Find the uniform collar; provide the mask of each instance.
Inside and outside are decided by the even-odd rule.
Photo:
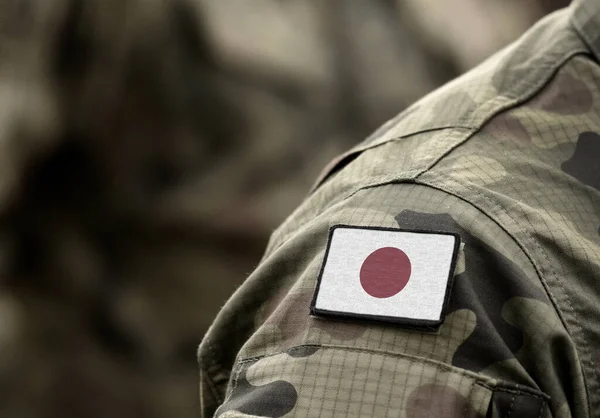
[[[600,58],[600,0],[574,0],[570,7],[572,8],[572,23],[576,30],[586,43],[588,47],[593,53],[598,61]]]

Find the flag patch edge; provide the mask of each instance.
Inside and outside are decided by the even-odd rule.
[[[311,315],[318,318],[325,319],[330,318],[348,322],[356,322],[368,324],[381,324],[397,326],[402,328],[417,329],[427,331],[435,332],[444,322],[449,305],[450,297],[454,281],[455,273],[461,242],[460,234],[452,232],[435,230],[398,228],[337,224],[330,227],[327,240],[327,245],[321,265],[309,311]],[[329,310],[316,307],[317,299],[321,285],[323,276],[331,248],[334,234],[337,229],[354,229],[374,231],[404,232],[408,233],[452,236],[454,241],[445,292],[439,319],[434,320],[409,318],[405,317],[367,314]]]

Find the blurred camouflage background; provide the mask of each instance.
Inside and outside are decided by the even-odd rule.
[[[566,4],[565,0],[0,0],[0,349],[0,416],[9,418],[198,417],[196,347],[218,308],[258,261],[269,234],[300,201],[324,164],[421,96],[468,69],[515,38],[541,16]]]

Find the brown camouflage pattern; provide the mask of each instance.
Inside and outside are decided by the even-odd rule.
[[[261,264],[225,306],[199,348],[203,415],[220,417],[263,416],[275,417],[332,416],[599,418],[600,414],[600,308],[600,64],[600,4],[593,0],[584,0],[539,22],[517,42],[473,70],[413,105],[331,166],[302,205],[274,233]],[[457,232],[463,242],[445,323],[434,333],[382,325],[367,325],[310,317],[309,304],[323,258],[329,227],[339,224]]]

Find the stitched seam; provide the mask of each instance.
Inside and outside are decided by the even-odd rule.
[[[510,406],[505,418],[509,418],[514,407],[515,401],[515,399],[516,395],[513,395],[512,397]]]
[[[262,359],[288,353],[300,347],[318,347],[319,349],[330,350],[341,350],[345,351],[369,354],[402,358],[413,361],[427,364],[445,372],[454,372],[475,379],[479,376],[469,371],[455,368],[437,361],[421,357],[406,354],[374,349],[368,349],[337,345],[327,345],[307,344],[305,345],[300,345],[283,351],[239,360],[238,364],[252,363]]]
[[[538,418],[542,418],[542,415],[544,408],[546,402],[544,401],[541,402],[540,410],[538,416]]]
[[[532,256],[528,252],[523,244],[503,225],[478,205],[455,192],[423,181],[417,183],[427,186],[432,187],[443,192],[448,193],[464,201],[477,209],[502,229],[513,241],[521,250],[533,267],[540,281],[547,293],[549,298],[553,304],[557,313],[561,319],[564,327],[568,332],[569,330],[566,325],[566,321],[558,305],[556,298],[546,282],[542,277],[542,275]],[[498,209],[518,226],[518,224],[506,210],[486,196],[464,184],[460,185],[480,199],[486,201],[494,207]],[[549,264],[550,260],[545,253],[527,232],[520,228],[520,232],[527,236],[533,242],[536,247],[544,256],[545,259]],[[446,178],[453,181],[453,179],[447,177],[436,173],[435,176]],[[552,273],[556,278],[556,273],[552,269]],[[559,281],[560,286],[562,286]],[[571,307],[573,306],[569,303]]]
[[[542,401],[546,401],[546,399],[550,397],[541,391],[539,394],[521,390],[515,389],[501,388],[503,387],[494,386],[493,388],[494,392],[500,392],[519,395],[529,396],[533,397]]]
[[[522,234],[526,236],[536,249],[544,258],[547,266],[549,266],[550,272],[558,284],[559,290],[566,301],[571,312],[575,320],[573,331],[578,333],[581,339],[582,345],[575,344],[580,349],[587,359],[591,357],[586,340],[583,335],[583,330],[579,323],[579,316],[575,310],[562,282],[551,265],[550,258],[533,237],[518,224],[508,211],[503,208],[500,204],[495,202],[490,198],[465,184],[461,184],[465,189],[476,196],[499,210],[512,221]],[[508,231],[505,227],[474,203],[459,195],[442,188],[421,181],[419,184],[425,184],[455,196],[477,208],[506,232],[521,249],[533,266],[556,311],[566,331],[571,335],[571,333],[566,320],[551,289],[543,278],[540,270],[532,257],[516,237]],[[590,401],[590,394],[585,372],[582,374],[585,385],[588,404]],[[435,175],[449,180],[454,182],[455,180],[436,173]],[[580,367],[584,370],[582,359],[579,358]],[[594,363],[588,359],[589,364],[593,367]]]
[[[288,353],[299,348],[309,347],[313,347],[325,350],[338,350],[384,356],[395,357],[427,365],[434,367],[440,371],[458,374],[470,379],[476,384],[481,387],[489,390],[529,396],[543,401],[548,395],[542,392],[533,393],[534,389],[530,388],[531,392],[503,388],[487,382],[485,380],[496,380],[484,375],[477,374],[467,370],[455,368],[455,367],[426,358],[407,354],[373,349],[366,349],[337,345],[302,344],[279,352],[245,358],[238,361],[240,368],[243,364],[254,363],[260,360]]]
[[[348,151],[345,158],[368,150],[387,143],[430,131],[449,129],[464,129],[477,131],[495,116],[511,108],[518,106],[534,97],[547,86],[558,70],[576,55],[583,55],[590,54],[585,45],[559,54],[549,54],[543,67],[539,72],[540,76],[527,78],[521,81],[519,85],[514,88],[518,90],[525,90],[517,96],[507,94],[503,96],[504,103],[493,106],[486,112],[480,112],[484,108],[490,105],[493,101],[498,99],[499,95],[494,95],[479,105],[471,112],[457,118],[456,123],[437,126],[426,126],[402,133],[396,137],[391,137],[381,142],[377,141],[402,122],[402,111],[379,128],[380,132],[373,132],[363,143]],[[459,143],[452,146],[438,157],[430,166],[423,169],[423,173],[430,170],[456,148],[463,144]],[[315,191],[328,179],[337,166],[335,166],[310,188],[309,195]],[[527,83],[533,80],[533,84],[527,89]],[[478,119],[472,116],[478,113],[482,114]],[[369,141],[376,133],[379,138]],[[565,28],[564,32],[568,35],[571,31]],[[465,143],[470,138],[465,138]]]
[[[470,405],[469,403],[471,400],[472,393],[474,386],[474,382],[472,382],[470,386],[469,392],[467,396],[467,402],[465,403],[465,407],[463,412],[463,416],[466,417],[467,417],[467,415],[468,409]]]
[[[365,186],[351,193],[344,201],[349,199],[359,193],[368,189],[397,184],[413,184],[434,189],[455,197],[461,200],[475,208],[502,229],[522,251],[534,269],[539,279],[555,309],[560,318],[565,329],[570,332],[566,325],[566,321],[557,303],[554,295],[547,284],[543,279],[540,271],[536,263],[519,240],[506,228],[478,205],[454,191],[428,182],[421,179],[406,179],[398,178],[396,179],[389,179],[378,183]],[[504,214],[509,215],[506,211],[497,204],[477,191],[472,189],[465,185],[461,184],[466,189],[480,198],[487,201],[495,207],[501,209]],[[435,172],[435,176],[453,181],[453,179]],[[532,237],[522,231],[531,239]],[[549,261],[547,256],[545,260]],[[512,217],[508,217],[514,221]]]
[[[415,184],[435,189],[453,196],[474,207],[503,230],[521,250],[534,269],[540,281],[555,309],[566,331],[570,334],[569,328],[566,325],[566,320],[551,289],[542,277],[540,270],[532,257],[521,242],[506,228],[478,205],[454,191],[451,191],[438,185],[435,185],[421,179],[390,179],[379,183],[367,185],[353,192],[344,199],[335,205],[341,204],[361,192],[373,188],[394,184]],[[481,199],[498,208],[514,222],[514,219],[499,205],[476,190],[462,184],[464,188]],[[435,172],[435,176],[453,181],[453,179]],[[519,230],[535,243],[535,240],[526,232],[521,229]],[[540,250],[549,264],[549,259],[545,252]],[[552,270],[553,275],[556,277],[556,273]],[[588,392],[586,384],[586,393]],[[535,244],[538,249],[539,245]]]
[[[240,361],[239,365],[233,380],[233,384],[231,390],[227,395],[225,402],[228,402],[231,398],[237,387],[239,379],[239,377],[242,371],[243,367],[243,366]]]
[[[355,191],[338,203],[348,200],[358,193],[369,189],[392,184],[416,184],[425,187],[429,187],[453,196],[461,200],[475,208],[502,229],[513,241],[518,246],[522,253],[527,259],[536,273],[548,297],[561,321],[561,322],[566,331],[570,335],[570,331],[566,324],[566,320],[563,313],[559,307],[556,297],[544,279],[538,266],[523,244],[502,224],[491,216],[488,212],[484,210],[478,205],[454,191],[448,190],[438,185],[432,184],[421,179],[391,179],[380,183],[367,185]],[[501,206],[479,192],[467,186],[461,185],[468,191],[472,193],[480,199],[499,209],[514,222],[514,219]],[[540,249],[538,244],[535,244],[548,263],[549,265],[549,259],[546,253]],[[535,243],[535,242],[529,234],[521,229],[519,230]],[[452,179],[435,172],[435,176],[442,178]],[[586,393],[589,401],[589,392],[586,381]],[[555,270],[550,270],[555,278],[556,276]],[[569,304],[572,310],[572,305],[569,300]],[[561,288],[562,284],[557,280]],[[585,373],[583,373],[584,380],[585,382]],[[579,359],[580,364],[582,359]]]
[[[351,193],[345,198],[336,204],[336,206],[350,199],[359,193],[367,190],[373,188],[396,184],[414,184],[434,189],[455,197],[461,200],[475,208],[502,229],[515,243],[532,266],[538,277],[561,322],[567,333],[571,334],[566,324],[566,320],[558,305],[556,298],[542,276],[538,266],[524,246],[511,232],[478,205],[454,191],[448,190],[440,186],[429,183],[421,179],[407,179],[397,178],[395,179],[390,179],[374,184],[370,184],[360,188]],[[474,195],[498,208],[512,220],[515,221],[504,209],[477,191],[463,185],[463,187],[474,194]],[[452,179],[435,172],[435,176],[442,178]],[[544,255],[546,260],[550,261],[544,251],[539,251]],[[589,401],[589,394],[586,383],[586,394],[588,394],[588,403]],[[253,361],[251,358],[242,361]],[[532,239],[529,235],[523,231],[528,236],[531,241]],[[265,356],[259,356],[255,358],[258,359]],[[389,353],[392,355],[397,355],[397,353]],[[523,392],[533,397],[528,392]],[[313,344],[308,346],[319,346]],[[555,277],[557,275],[552,271]],[[275,355],[280,353],[269,354]],[[502,391],[508,392],[507,389]],[[585,380],[585,372],[583,375]]]
[[[558,64],[554,64],[554,60],[549,60],[553,65],[549,66],[548,70],[541,72],[546,76],[543,77],[527,91],[517,97],[503,96],[509,99],[507,102],[488,112],[486,116],[482,117],[481,122],[472,126],[466,126],[460,123],[465,117],[458,120],[457,123],[450,126],[432,127],[421,129],[378,143],[371,144],[365,148],[359,147],[353,152],[349,152],[347,157],[354,154],[359,154],[382,145],[410,137],[416,135],[434,131],[447,130],[457,130],[462,129],[471,131],[466,137],[451,146],[445,151],[428,166],[419,170],[417,169],[413,179],[417,180],[421,176],[429,172],[455,150],[469,141],[488,122],[496,116],[504,112],[517,107],[533,98],[541,92],[550,83],[557,72],[576,56],[590,54],[586,49],[578,49],[569,52],[558,59]],[[283,237],[282,236],[269,252],[273,251],[280,247],[285,240],[295,232],[291,231]],[[330,176],[328,175],[310,189],[309,196],[315,192]],[[498,97],[494,97],[479,105],[477,109],[480,109]],[[321,213],[323,208],[320,208],[312,212],[313,217]],[[360,188],[339,202],[342,202],[350,197],[363,188]],[[403,173],[398,173],[398,176],[403,176]]]
[[[304,215],[308,220],[299,225],[295,228],[289,231],[284,235],[275,239],[272,244],[270,242],[262,260],[271,255],[282,247],[288,240],[293,239],[293,237],[301,234],[311,219],[312,220],[328,211],[332,211],[336,209],[336,207],[342,205],[349,200],[356,194],[370,187],[389,183],[389,181],[384,181],[382,182],[376,182],[372,184],[361,186],[350,192],[347,196],[342,198],[338,201],[332,203],[325,207],[321,207],[311,212]],[[292,218],[297,214],[294,213],[284,221],[282,225],[283,226]],[[279,230],[279,229],[274,232],[274,236]]]
[[[568,331],[566,324],[566,319],[564,318],[553,293],[544,279],[538,267],[533,258],[528,252],[523,244],[502,224],[479,206],[470,200],[454,191],[449,190],[443,187],[420,180],[417,184],[428,186],[452,195],[471,205],[478,210],[503,230],[521,250],[533,267],[542,285],[546,291],[558,314],[564,327]],[[466,185],[461,183],[461,186],[481,200],[486,202],[499,210],[510,219],[518,228],[518,224],[512,216],[500,205],[478,191]],[[528,237],[540,251],[544,256],[545,260],[549,263],[550,261],[545,252],[541,250],[531,235],[519,227],[519,231]],[[449,180],[454,182],[454,179],[448,177],[435,172],[435,176]],[[552,274],[556,277],[554,270],[552,270]]]
[[[529,387],[521,385],[503,381],[499,381],[497,385],[494,390],[498,392],[512,393],[523,394],[529,394]],[[547,400],[551,398],[543,393],[541,393],[545,398]],[[536,393],[531,393],[534,395]]]
[[[329,171],[316,181],[314,185],[309,189],[308,196],[312,195],[328,181],[329,181],[336,172],[344,168],[345,167],[337,168],[341,163],[348,158],[352,157],[356,158],[361,154],[368,151],[373,150],[381,146],[406,139],[414,136],[432,132],[447,130],[453,130],[462,131],[460,130],[470,131],[471,134],[477,131],[478,127],[476,126],[468,126],[457,124],[450,125],[444,125],[435,127],[419,128],[415,130],[407,132],[395,137],[391,137],[381,142],[374,142],[367,145],[359,146],[345,153],[340,155],[340,161],[332,167]],[[417,168],[415,171],[420,172],[429,168],[418,170]],[[386,134],[391,128],[385,131]]]
[[[501,96],[506,99],[505,103],[497,105],[483,115],[478,122],[468,123],[473,115],[499,97],[495,95],[477,106],[475,110],[458,118],[455,124],[417,128],[413,131],[402,133],[397,137],[392,137],[381,142],[374,141],[370,144],[360,145],[348,152],[347,157],[354,154],[363,152],[381,145],[415,135],[432,131],[448,129],[467,129],[476,132],[495,116],[507,110],[518,106],[534,97],[549,84],[556,73],[574,56],[590,54],[588,50],[584,47],[561,53],[557,59],[553,55],[549,55],[544,68],[540,72],[541,76],[534,78],[535,82],[531,86],[518,96]],[[469,140],[470,136],[463,141],[454,145],[440,155],[430,166],[423,169],[421,174],[430,170],[455,149]],[[378,134],[380,138],[385,135],[402,121],[394,122],[403,114],[401,113],[381,127],[389,126]],[[328,174],[310,189],[310,194],[321,186],[329,176]],[[515,89],[525,88],[529,79],[521,81],[523,87],[519,86]]]
[[[416,178],[430,171],[457,148],[465,144],[488,122],[496,116],[506,111],[519,106],[524,103],[530,100],[540,93],[552,80],[558,71],[568,63],[574,57],[580,55],[587,55],[589,51],[582,49],[571,51],[558,59],[558,64],[550,66],[547,70],[542,71],[543,77],[527,91],[522,94],[518,97],[509,97],[511,100],[489,112],[475,128],[474,132],[462,141],[454,145],[441,155],[428,167],[424,169],[421,173],[417,174]],[[480,105],[479,108],[483,107],[488,103],[495,98],[495,97]]]

